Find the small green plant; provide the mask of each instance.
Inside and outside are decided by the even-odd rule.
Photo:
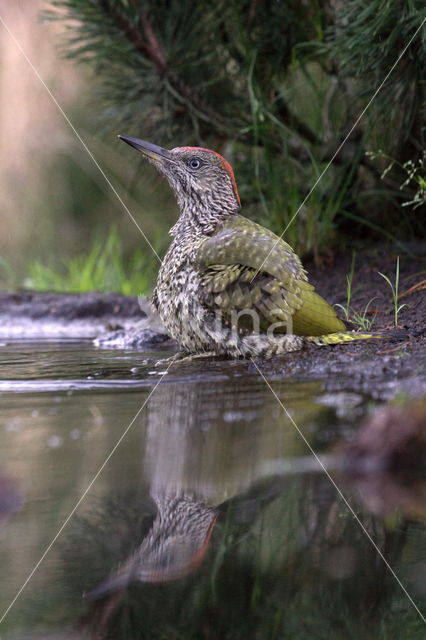
[[[112,229],[106,240],[96,240],[87,254],[75,256],[58,266],[49,266],[37,261],[31,264],[29,270],[29,275],[24,282],[24,287],[40,291],[54,291],[66,293],[78,293],[90,291],[121,293],[125,295],[131,295],[146,294],[150,289],[153,281],[155,266],[150,256],[147,258],[145,254],[138,250],[126,259],[123,254],[119,237],[116,230]]]
[[[347,296],[346,305],[336,304],[334,306],[342,310],[346,321],[348,321],[356,325],[364,331],[371,331],[375,319],[375,315],[371,318],[367,317],[371,303],[377,298],[375,297],[371,298],[362,312],[355,311],[351,305],[353,289],[353,282],[355,267],[356,253],[353,252],[350,272],[346,276],[346,298]]]
[[[414,196],[411,200],[404,202],[402,206],[413,206],[413,210],[422,205],[426,205],[426,151],[424,151],[422,156],[416,164],[410,160],[402,165],[407,174],[407,178],[400,188],[403,189],[413,183],[416,190]]]
[[[347,281],[346,292],[347,298],[346,305],[336,304],[333,306],[340,308],[343,312],[347,321],[349,321],[352,314],[353,316],[353,311],[351,307],[352,291],[352,285],[354,274],[356,254],[354,251],[352,255],[351,269],[349,274],[346,274],[346,283]]]
[[[371,319],[367,317],[371,303],[377,298],[375,297],[370,299],[362,312],[358,312],[350,307],[337,304],[333,306],[340,308],[344,312],[345,316],[345,320],[350,322],[356,325],[364,331],[370,331],[373,326],[375,318],[375,314]]]
[[[351,305],[353,290],[353,282],[355,267],[356,252],[353,252],[350,272],[346,276],[346,305],[336,304],[333,306],[342,310],[346,321],[348,321],[356,325],[364,331],[370,331],[374,323],[375,317],[371,318],[367,317],[371,303],[376,299],[375,297],[369,300],[369,301],[362,312],[355,311]]]
[[[406,179],[399,187],[401,191],[405,191],[411,189],[411,198],[402,203],[403,207],[411,206],[415,209],[426,204],[426,152],[425,149],[417,161],[409,160],[403,163],[399,162],[395,159],[381,151],[375,152],[367,152],[366,155],[372,159],[381,158],[387,159],[389,163],[382,173],[380,178],[384,179],[394,166],[399,167],[406,175]]]
[[[353,311],[352,315],[350,319],[352,323],[356,324],[361,329],[365,331],[369,331],[372,329],[376,316],[376,314],[373,315],[373,317],[368,318],[367,315],[369,312],[369,308],[371,304],[376,298],[375,296],[369,300],[362,313],[356,312],[358,311]]]
[[[404,304],[399,305],[398,301],[399,293],[399,278],[400,274],[399,265],[399,255],[396,262],[395,282],[393,284],[389,277],[382,273],[378,272],[381,277],[386,281],[391,289],[393,302],[394,314],[394,322],[395,326],[398,326],[398,317],[401,310],[408,305]]]

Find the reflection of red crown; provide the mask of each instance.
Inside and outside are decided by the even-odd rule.
[[[184,495],[179,496],[164,496],[156,498],[158,513],[147,535],[139,548],[127,562],[108,580],[85,595],[89,599],[98,599],[116,591],[126,588],[128,584],[134,581],[157,583],[176,580],[193,572],[201,563],[206,553],[218,515],[217,510]]]

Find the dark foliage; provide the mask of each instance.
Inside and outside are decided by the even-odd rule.
[[[106,126],[162,144],[199,144],[212,146],[227,154],[236,165],[245,211],[281,233],[290,224],[286,237],[302,252],[323,250],[328,247],[337,225],[341,231],[365,235],[365,231],[412,239],[421,231],[420,213],[401,208],[402,203],[415,197],[414,190],[403,193],[399,187],[405,181],[397,166],[381,180],[385,163],[365,157],[366,150],[384,151],[401,163],[418,160],[424,146],[424,120],[426,47],[425,32],[419,28],[426,16],[423,0],[367,0],[331,0],[321,3],[298,0],[267,1],[245,0],[221,0],[208,4],[192,0],[56,0],[49,16],[68,21],[69,38],[65,46],[66,53],[90,64],[101,84],[102,115]],[[415,37],[361,121],[350,131],[362,111],[414,35]],[[336,151],[350,130],[349,138],[336,155]],[[301,204],[314,186],[313,193]]]

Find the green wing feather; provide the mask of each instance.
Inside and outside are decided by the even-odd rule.
[[[314,336],[346,330],[343,322],[339,320],[331,306],[314,291],[314,287],[307,282],[307,277],[299,259],[289,245],[270,231],[243,217],[235,215],[228,218],[218,230],[199,247],[196,259],[196,263],[200,271],[204,294],[203,303],[213,310],[220,310],[224,316],[230,318],[232,311],[254,310],[259,316],[261,330],[266,331],[271,324],[284,323],[280,331],[286,331],[286,325],[291,317],[294,333],[299,335]],[[250,329],[252,319],[246,318],[246,328]],[[244,319],[241,315],[239,325],[244,327]]]

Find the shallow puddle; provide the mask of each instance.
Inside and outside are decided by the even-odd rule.
[[[368,489],[324,472],[308,445],[328,463],[335,444],[350,439],[374,404],[369,396],[360,394],[347,383],[340,391],[330,392],[330,379],[268,377],[272,391],[251,362],[197,361],[170,366],[156,361],[172,354],[95,349],[90,342],[9,342],[1,347],[0,416],[0,557],[1,569],[0,610],[0,638],[190,639],[301,638],[421,638],[425,625],[416,607],[423,608],[426,591],[426,553],[424,521],[403,517],[402,509],[365,509],[362,496]]]

